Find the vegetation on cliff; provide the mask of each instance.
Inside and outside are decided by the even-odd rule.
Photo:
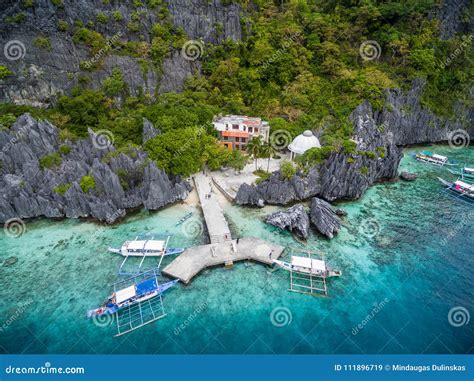
[[[228,40],[219,45],[206,45],[201,59],[202,73],[189,78],[182,94],[162,94],[154,100],[143,94],[130,94],[122,73],[117,68],[102,84],[102,89],[93,90],[88,87],[89,72],[100,67],[100,61],[84,70],[80,83],[69,96],[60,97],[55,107],[47,110],[33,110],[25,106],[2,105],[0,123],[8,127],[17,115],[27,110],[40,117],[47,117],[70,137],[87,135],[87,128],[113,131],[116,145],[141,144],[142,117],[149,119],[163,134],[147,142],[145,146],[153,160],[170,173],[187,175],[198,170],[205,164],[212,168],[243,161],[218,147],[209,124],[212,116],[221,113],[230,113],[260,116],[269,120],[273,130],[287,130],[292,138],[306,129],[320,130],[324,150],[313,150],[299,160],[303,168],[324,160],[331,151],[343,151],[357,155],[380,154],[356,152],[348,116],[354,108],[367,98],[377,110],[384,106],[384,90],[389,87],[406,88],[415,77],[426,77],[428,82],[423,95],[423,103],[438,114],[453,116],[454,101],[472,103],[468,96],[473,74],[472,36],[457,35],[447,41],[439,38],[439,22],[430,16],[437,5],[435,0],[380,1],[370,0],[359,1],[349,0],[330,1],[308,0],[272,1],[267,0],[239,1],[242,7],[241,24],[244,32],[242,42]],[[174,49],[179,49],[187,39],[183,30],[173,26],[163,1],[148,1],[148,5],[159,15],[159,22],[150,30],[140,30],[140,0],[132,4],[137,8],[128,27],[150,35],[147,40],[113,41],[118,54],[140,58],[142,71],[160,70],[163,60]],[[106,41],[92,21],[89,25],[62,26],[71,33],[75,41],[88,47],[92,56],[105,47]],[[123,22],[119,11],[109,15],[97,13],[97,24]],[[49,39],[37,40],[41,47],[49,48]],[[0,78],[8,76],[10,72],[0,67]]]

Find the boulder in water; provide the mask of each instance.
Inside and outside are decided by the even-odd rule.
[[[314,197],[311,202],[310,215],[311,222],[321,234],[325,235],[329,238],[333,238],[334,234],[337,234],[341,226],[341,222],[336,210],[327,202],[321,199]]]
[[[289,208],[285,211],[279,211],[271,214],[265,217],[265,222],[278,227],[282,229],[287,229],[303,239],[307,239],[309,232],[309,226],[310,224],[308,215],[303,205],[299,204]]]

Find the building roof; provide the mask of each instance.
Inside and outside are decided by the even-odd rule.
[[[242,123],[248,126],[259,126],[263,127],[268,126],[268,122],[267,121],[263,121],[260,117],[251,117],[240,115],[225,115],[227,116],[214,117],[213,122],[216,123],[225,123],[238,124]]]
[[[320,148],[321,146],[319,140],[310,130],[306,130],[301,134],[299,135],[289,144],[288,149],[292,152],[298,154],[302,154],[308,150],[315,147]]]

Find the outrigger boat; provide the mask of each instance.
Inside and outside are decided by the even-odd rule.
[[[438,177],[438,179],[442,184],[446,186],[445,192],[449,195],[454,197],[459,200],[470,203],[474,203],[474,184],[469,184],[461,180],[458,180],[452,183],[443,179]]]
[[[459,176],[463,179],[469,179],[474,180],[474,168],[462,167],[464,168],[462,168],[458,170],[448,170],[453,174]]]
[[[165,247],[167,242],[163,240],[139,240],[138,236],[132,241],[125,241],[120,249],[110,247],[107,249],[111,252],[120,254],[123,256],[136,256],[140,257],[143,256],[158,257],[164,255],[164,256],[180,254],[186,249],[182,248],[169,248]]]
[[[180,225],[190,218],[193,214],[194,213],[190,212],[187,214],[176,223],[176,226],[179,226]]]
[[[125,241],[120,249],[110,247],[107,249],[111,252],[120,254],[125,257],[119,268],[119,275],[132,275],[135,273],[125,272],[122,270],[126,262],[129,257],[143,257],[139,265],[137,273],[139,272],[146,257],[161,257],[158,266],[159,269],[164,256],[175,255],[184,252],[185,248],[168,248],[169,236],[164,240],[154,240],[152,236],[151,239],[140,239],[138,235],[133,241]]]
[[[413,155],[416,160],[421,162],[438,166],[452,165],[456,165],[456,163],[454,162],[450,162],[448,158],[448,157],[436,154],[431,153],[431,152],[426,151],[424,152],[418,153]]]
[[[117,336],[124,334],[165,316],[161,295],[176,284],[179,280],[174,280],[159,284],[158,277],[159,276],[158,269],[153,269],[137,275],[124,281],[119,282],[114,285],[114,291],[100,307],[88,311],[86,315],[90,318],[99,317],[105,315],[116,315],[118,332]]]
[[[291,256],[291,263],[286,262],[279,260],[273,260],[273,263],[282,268],[289,271],[293,271],[307,274],[312,275],[323,278],[338,277],[342,275],[342,272],[338,270],[335,270],[329,267],[324,260],[295,256]]]

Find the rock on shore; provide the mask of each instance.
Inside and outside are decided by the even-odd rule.
[[[58,129],[47,121],[37,121],[27,113],[18,118],[10,130],[0,132],[0,190],[0,223],[12,218],[31,218],[44,216],[53,218],[68,217],[72,218],[89,217],[109,223],[114,222],[125,215],[127,209],[133,209],[143,206],[148,209],[155,210],[174,202],[185,199],[191,189],[190,185],[179,178],[169,176],[148,159],[146,153],[140,149],[129,148],[126,153],[120,153],[102,137],[89,130],[89,138],[76,141],[61,141]],[[40,159],[52,154],[59,155],[61,161],[48,168],[41,168]],[[85,193],[80,185],[83,176],[92,176],[96,185]],[[60,146],[69,146],[66,150],[59,151]]]
[[[314,197],[311,202],[310,215],[311,223],[315,226],[318,231],[329,238],[333,238],[333,236],[339,232],[341,225],[341,221],[338,216],[338,213],[341,214],[340,209],[334,209],[331,204],[321,199]]]
[[[265,222],[282,229],[287,229],[295,234],[301,238],[307,239],[309,232],[309,227],[310,223],[308,215],[303,205],[299,204],[289,208],[285,211],[279,211],[271,214],[265,217]]]

